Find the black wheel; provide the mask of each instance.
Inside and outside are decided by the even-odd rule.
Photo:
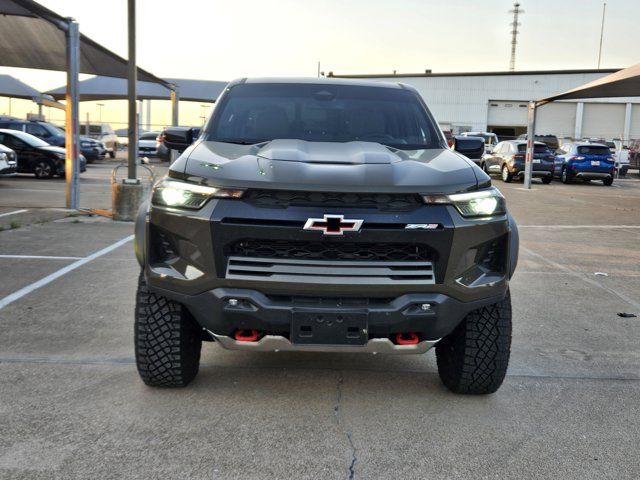
[[[456,393],[469,394],[488,394],[496,392],[504,380],[509,360],[512,328],[510,295],[508,291],[505,299],[498,303],[470,312],[453,332],[436,344],[436,353],[439,376],[447,388]]]
[[[52,178],[55,172],[54,166],[50,161],[46,160],[38,160],[34,166],[34,173],[36,178],[41,179],[47,179]]]
[[[561,175],[561,179],[562,183],[568,184],[571,183],[572,179],[565,165],[562,168]]]
[[[488,170],[487,169],[486,163],[484,161],[481,166],[482,170],[486,173],[489,174]]]
[[[108,152],[110,158],[113,159],[115,158],[116,154],[116,148],[114,145],[114,149],[112,151]]]
[[[552,176],[546,176],[541,178],[543,184],[550,184],[552,181]]]
[[[611,186],[613,183],[613,178],[609,177],[602,180],[603,184],[603,185],[607,186]]]
[[[513,176],[509,171],[507,166],[503,165],[502,167],[501,174],[503,182],[508,183],[512,182],[513,178]]]
[[[201,348],[201,330],[187,310],[180,304],[150,292],[141,273],[139,280],[136,302],[134,339],[136,361],[138,373],[146,385],[161,387],[183,387],[189,384],[198,373]]]

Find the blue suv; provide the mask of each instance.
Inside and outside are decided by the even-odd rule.
[[[561,178],[563,183],[570,183],[575,179],[580,179],[586,182],[593,180],[601,180],[604,185],[608,186],[612,185],[615,171],[615,160],[610,151],[609,147],[603,144],[582,142],[566,143],[557,150],[554,166],[554,176]]]

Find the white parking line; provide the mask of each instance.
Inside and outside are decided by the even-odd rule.
[[[531,250],[521,245],[519,248],[528,254],[537,258],[538,259],[547,263],[553,267],[558,271],[563,271],[577,278],[578,278],[591,285],[599,288],[618,297],[620,299],[637,309],[640,309],[640,304],[633,299],[622,293],[614,289],[604,285],[590,278],[584,276],[578,272],[573,270]]]
[[[529,228],[552,229],[614,229],[640,229],[640,225],[518,225],[518,228]]]
[[[36,259],[59,260],[78,260],[84,257],[64,256],[49,256],[15,255],[0,255],[0,259]]]
[[[29,210],[27,209],[21,209],[19,210],[13,211],[5,213],[0,214],[0,217],[2,217],[17,214],[21,213],[26,212]]]
[[[88,256],[80,259],[45,277],[5,297],[0,300],[0,309],[38,289],[52,282],[62,276],[100,257],[120,247],[133,239],[135,235],[131,235],[123,239]]]

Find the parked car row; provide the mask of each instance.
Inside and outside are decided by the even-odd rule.
[[[14,117],[0,116],[0,129],[7,129],[19,131],[32,135],[44,141],[50,145],[64,148],[66,140],[64,129],[48,122],[32,120],[22,120]],[[82,125],[80,130],[81,134],[80,139],[80,152],[85,158],[90,163],[96,160],[104,159],[107,153],[111,154],[108,149],[102,141],[82,135],[82,131],[86,130],[86,125]]]
[[[56,175],[65,178],[65,166],[66,152],[64,148],[52,145],[41,139],[28,133],[12,129],[0,129],[0,150],[7,158],[7,165],[4,169],[0,163],[0,174],[4,175],[16,173],[32,173],[38,178],[42,179],[51,178]],[[86,171],[87,159],[81,154],[79,156],[80,172]]]
[[[586,182],[593,180],[601,180],[605,186],[612,185],[616,170],[621,166],[617,158],[606,144],[586,142],[575,142],[565,143],[553,151],[548,144],[541,141],[534,141],[534,147],[532,163],[532,178],[538,178],[545,184],[549,184],[554,178],[558,178],[564,183],[569,183],[575,180],[582,180]],[[489,175],[498,174],[504,182],[508,183],[524,177],[527,143],[525,139],[498,142],[491,151],[475,159],[473,161]],[[464,135],[468,138],[472,135]]]

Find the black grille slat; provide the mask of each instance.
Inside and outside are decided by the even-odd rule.
[[[271,208],[286,208],[292,206],[337,207],[371,208],[383,211],[408,211],[419,207],[422,203],[417,195],[413,194],[358,193],[326,192],[314,192],[275,190],[254,189],[246,192],[244,196],[244,200],[258,207]]]
[[[400,243],[379,243],[300,241],[276,240],[241,240],[230,245],[228,249],[228,255],[243,257],[251,257],[285,259],[359,261],[412,262],[431,261],[431,256],[428,248],[422,244]]]

